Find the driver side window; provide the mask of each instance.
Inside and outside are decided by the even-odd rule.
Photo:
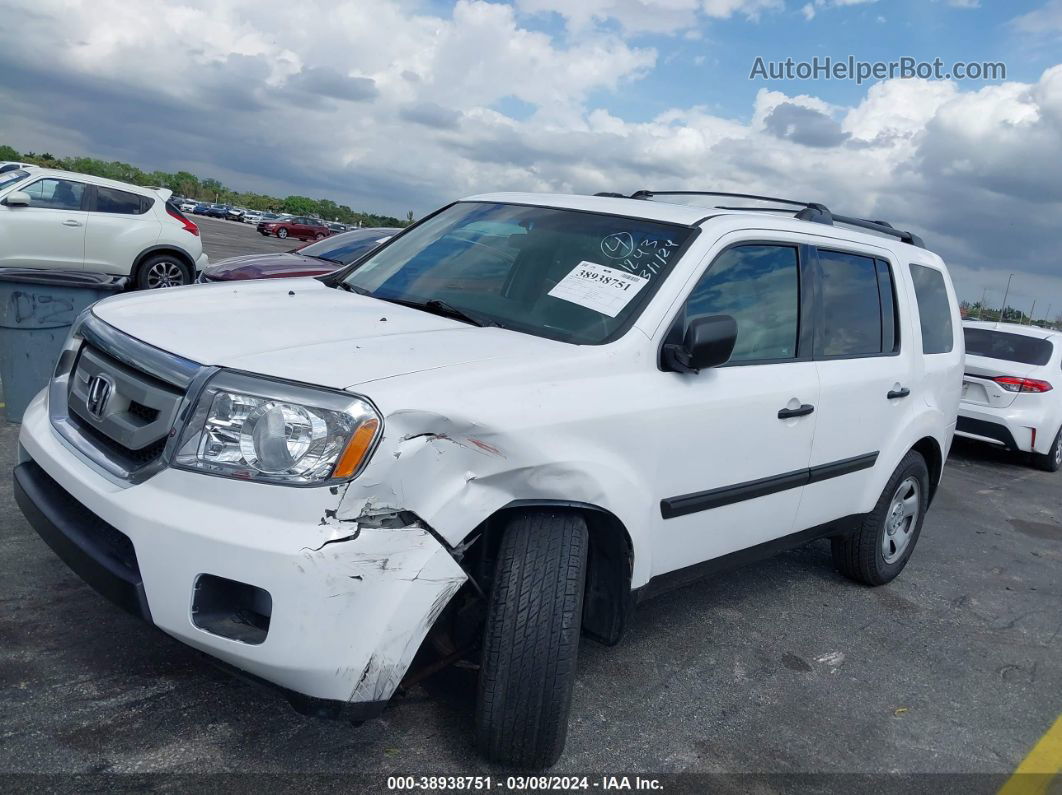
[[[46,178],[38,181],[27,187],[25,191],[31,198],[30,207],[65,210],[79,210],[82,203],[82,197],[85,185],[68,180]]]
[[[799,306],[799,277],[797,246],[756,244],[736,246],[725,251],[715,259],[692,292],[685,308],[685,329],[694,318],[716,315],[730,315],[736,320],[738,332],[736,344],[729,362],[747,362],[795,359],[797,349]]]

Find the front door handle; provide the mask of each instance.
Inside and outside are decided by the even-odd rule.
[[[793,409],[784,408],[780,410],[777,415],[779,419],[786,419],[804,416],[808,415],[814,412],[815,408],[812,404],[802,404],[799,408]]]
[[[67,219],[62,222],[64,226],[74,227],[78,227],[83,226],[81,222],[74,219]]]
[[[892,390],[887,393],[887,399],[891,400],[896,399],[904,398],[910,395],[910,388],[903,387],[897,390]]]

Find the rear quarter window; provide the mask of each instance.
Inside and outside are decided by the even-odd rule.
[[[152,201],[137,194],[101,186],[96,188],[96,212],[124,215],[140,215],[146,212],[153,205]]]
[[[1053,344],[1047,340],[1025,335],[986,329],[965,327],[964,336],[967,354],[1031,365],[1043,365],[1049,363],[1053,350]]]
[[[911,263],[910,270],[916,295],[922,338],[923,354],[946,353],[952,351],[954,346],[954,332],[952,324],[952,314],[943,273],[933,268]]]

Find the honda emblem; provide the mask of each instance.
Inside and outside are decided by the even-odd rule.
[[[96,419],[102,419],[108,402],[111,396],[114,384],[106,375],[94,375],[89,381],[86,402],[86,408],[90,415]]]

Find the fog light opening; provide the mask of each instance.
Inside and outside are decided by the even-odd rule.
[[[272,607],[271,595],[263,589],[247,584],[209,574],[201,574],[196,578],[191,615],[193,624],[198,628],[215,635],[253,645],[262,644],[268,633]]]

